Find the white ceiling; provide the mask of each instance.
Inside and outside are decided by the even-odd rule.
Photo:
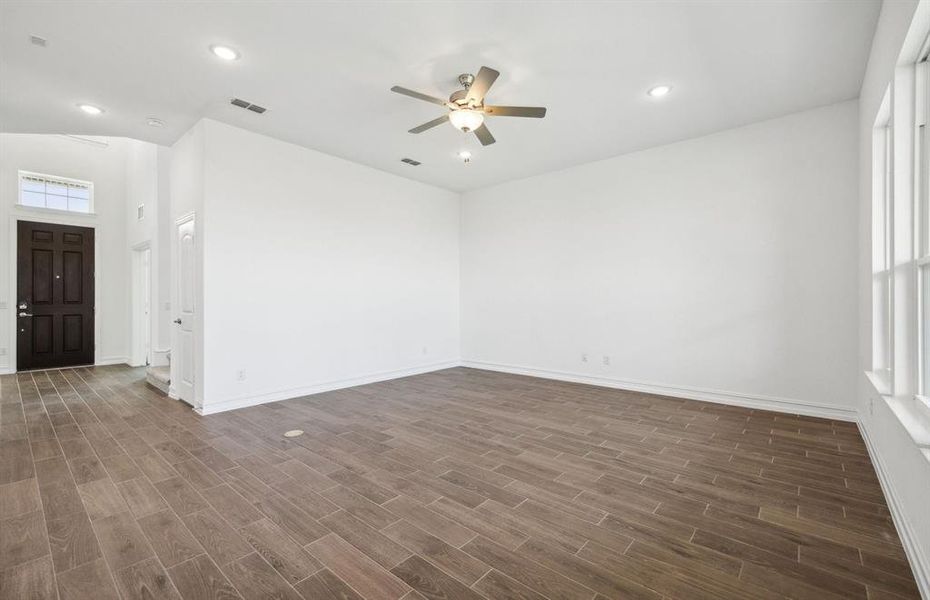
[[[483,2],[461,2],[26,2],[4,1],[0,6],[0,127],[1,131],[127,136],[170,145],[200,118],[208,117],[451,190],[462,191],[550,171],[856,97],[859,91],[880,1],[777,0],[654,2]],[[446,124],[416,136],[406,130],[440,115],[443,108],[389,92],[395,84],[443,97],[456,90],[458,73],[475,72],[483,64],[502,72],[486,102],[549,107],[546,119],[490,118],[488,124],[498,142],[488,148]],[[225,64],[207,50],[215,42],[231,45],[243,54],[239,61]],[[261,116],[228,105],[230,97],[241,97],[270,109]],[[660,101],[646,97],[645,91],[660,82],[675,86],[671,94]],[[101,117],[89,117],[74,107],[81,101],[105,107]],[[475,156],[467,166],[455,157],[464,148]],[[145,125],[151,115],[167,122],[161,130]],[[29,42],[32,34],[48,38],[45,49]],[[423,161],[413,168],[399,162],[404,156]]]

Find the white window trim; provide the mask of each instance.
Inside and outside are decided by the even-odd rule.
[[[82,180],[35,172],[19,170],[17,178],[17,208],[24,211],[44,212],[54,214],[83,215],[96,215],[95,210],[95,194],[94,183],[91,181]],[[23,179],[27,177],[32,177],[69,184],[84,186],[88,188],[88,204],[89,210],[84,212],[44,207],[37,207],[24,205],[22,197],[23,191]]]

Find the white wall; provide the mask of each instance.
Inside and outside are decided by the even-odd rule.
[[[143,366],[145,357],[139,351],[144,334],[141,327],[149,327],[150,349],[149,360],[154,362],[154,352],[157,348],[158,319],[162,314],[156,309],[160,290],[157,274],[161,261],[161,248],[158,242],[159,183],[159,146],[138,140],[128,139],[126,143],[127,148],[126,171],[126,205],[125,214],[128,269],[129,278],[126,283],[131,289],[130,314],[130,348],[128,352],[129,363],[135,366]],[[142,289],[135,270],[141,268],[134,254],[145,244],[150,249],[150,316],[148,325],[134,313],[140,310]],[[138,218],[138,207],[143,204],[142,218]]]
[[[459,356],[458,195],[260,135],[208,120],[201,123],[205,137],[205,200],[203,225],[204,271],[204,411],[294,396],[312,391],[454,364]]]
[[[125,217],[127,139],[109,138],[109,147],[100,147],[62,136],[17,134],[0,134],[0,303],[5,303],[0,310],[0,347],[6,350],[0,357],[0,372],[14,370],[16,290],[12,223],[15,218],[38,221],[55,221],[96,228],[96,289],[98,301],[96,307],[96,359],[98,363],[125,362],[128,350],[129,296]],[[94,182],[94,198],[95,216],[65,215],[59,211],[38,211],[18,207],[18,170],[24,170]]]
[[[194,398],[186,400],[198,408],[203,405],[204,372],[203,367],[203,255],[205,207],[205,123],[200,121],[171,147],[169,161],[169,185],[170,211],[167,222],[159,224],[167,228],[170,260],[169,286],[171,307],[178,307],[178,283],[177,278],[178,252],[176,220],[191,213],[195,214],[195,237],[196,265],[200,270],[195,276],[194,302],[198,313],[196,321],[192,327],[194,344],[193,360],[194,384]],[[179,377],[180,354],[176,350],[172,355],[169,394],[179,397],[174,386]],[[179,348],[176,326],[170,329],[171,349]],[[168,316],[171,321],[175,316],[173,309]],[[165,238],[164,231],[159,237]]]
[[[872,368],[871,227],[872,158],[871,151],[872,131],[883,97],[894,76],[897,64],[911,64],[930,27],[930,7],[926,1],[900,0],[884,3],[872,45],[869,61],[860,95],[859,134],[859,227],[858,302],[859,359],[856,377],[860,426],[867,441],[901,537],[907,551],[916,578],[925,598],[930,598],[930,522],[928,504],[930,497],[930,451],[921,451],[904,425],[910,417],[908,407],[914,401],[910,398],[883,398],[865,375]],[[914,299],[898,298],[913,306]]]
[[[683,142],[468,193],[463,196],[462,295],[463,359],[479,366],[567,378],[594,378],[600,383],[693,397],[781,407],[787,410],[852,418],[856,356],[856,163],[856,101],[852,101]]]

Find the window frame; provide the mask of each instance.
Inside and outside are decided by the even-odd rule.
[[[94,183],[90,181],[71,178],[23,170],[19,170],[17,178],[17,208],[29,211],[49,211],[58,214],[79,215],[95,215],[95,194]],[[34,206],[23,203],[23,197],[24,191],[23,187],[24,181],[28,178],[35,178],[44,180],[47,182],[54,182],[66,185],[81,186],[87,188],[88,192],[88,208],[87,212],[68,209],[54,208],[48,206],[47,198],[48,194],[46,192],[46,205],[41,207]]]
[[[894,114],[890,89],[884,105],[888,108],[882,111],[873,128],[873,152],[880,149],[880,160],[873,161],[873,186],[872,217],[873,237],[877,232],[881,237],[881,260],[876,260],[876,238],[872,238],[872,252],[870,256],[870,267],[872,287],[872,357],[871,372],[881,393],[890,394],[894,391],[895,339],[894,292],[895,288],[894,231],[895,156],[894,149]],[[884,290],[883,330],[875,320],[879,317],[877,311],[878,289]],[[884,353],[878,354],[879,342],[884,346]],[[881,209],[881,223],[877,222],[877,211]]]
[[[915,398],[930,407],[930,340],[930,129],[930,64],[927,60],[928,50],[926,44],[915,66],[914,115],[915,138],[913,147],[915,179],[914,210],[915,217],[914,230],[914,263],[916,271],[917,346],[917,381]]]

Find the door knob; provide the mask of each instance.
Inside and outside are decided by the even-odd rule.
[[[18,317],[30,317],[34,316],[33,314],[24,312],[20,312],[19,314],[18,312]]]
[[[173,323],[178,324],[182,324],[182,320],[179,318],[178,318],[174,320]]]

